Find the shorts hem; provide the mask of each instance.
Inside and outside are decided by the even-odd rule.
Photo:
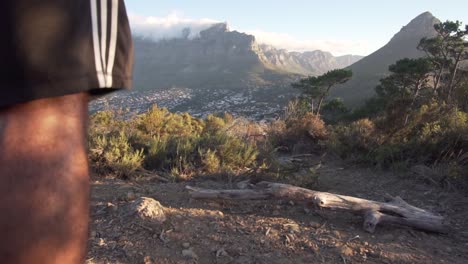
[[[68,95],[86,92],[90,93],[92,95],[103,95],[118,90],[131,89],[132,85],[132,77],[113,76],[113,83],[112,87],[99,88],[96,84],[96,77],[84,77],[72,78],[61,80],[53,80],[46,83],[30,85],[24,86],[24,82],[17,82],[16,84],[0,85],[5,90],[11,89],[12,92],[5,92],[3,96],[0,99],[0,106],[1,108],[29,102],[35,100]]]

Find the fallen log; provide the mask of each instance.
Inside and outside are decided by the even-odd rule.
[[[197,188],[196,187],[186,186],[190,193],[191,198],[196,199],[248,200],[283,199],[302,203],[311,204],[319,208],[326,208],[334,210],[345,210],[360,214],[364,217],[364,223],[363,227],[367,232],[374,233],[378,224],[397,224],[431,232],[444,233],[448,232],[448,226],[445,225],[443,217],[409,204],[399,197],[392,198],[390,202],[381,202],[324,192],[320,192],[298,187],[292,185],[268,182],[261,182],[255,185],[249,185],[252,189],[217,190]]]

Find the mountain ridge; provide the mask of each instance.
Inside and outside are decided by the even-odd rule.
[[[413,19],[391,38],[389,42],[378,50],[346,68],[353,70],[353,78],[346,83],[337,87],[332,91],[331,96],[342,98],[347,106],[354,107],[361,105],[365,99],[374,95],[374,88],[378,85],[380,80],[389,74],[388,67],[400,59],[407,58],[418,58],[424,56],[423,52],[417,49],[420,40],[424,37],[431,37],[437,35],[433,25],[441,22],[431,12],[424,12]]]
[[[226,86],[242,86],[246,83],[257,84],[273,84],[279,79],[290,79],[297,75],[319,75],[333,69],[342,68],[350,65],[363,57],[352,55],[347,55],[335,57],[330,53],[317,50],[306,52],[292,52],[257,42],[255,36],[244,33],[229,30],[227,23],[218,23],[200,32],[198,37],[190,38],[191,33],[189,28],[183,30],[182,38],[163,39],[156,41],[140,36],[135,36],[135,50],[136,54],[135,75],[136,87],[142,89],[162,89],[173,86],[197,87],[219,85],[224,81],[230,83]]]
[[[186,30],[183,38],[166,39],[156,42],[144,37],[135,36],[135,86],[137,91],[156,93],[184,89],[188,94],[184,103],[177,106],[176,111],[187,111],[204,115],[208,113],[224,111],[260,118],[278,113],[290,99],[299,94],[297,90],[291,88],[291,83],[307,75],[318,75],[337,67],[339,63],[351,64],[347,68],[353,70],[353,78],[345,84],[335,87],[331,93],[331,97],[340,97],[348,107],[354,108],[363,104],[365,100],[375,94],[375,88],[381,79],[389,74],[388,67],[400,59],[422,57],[424,53],[416,49],[421,37],[430,37],[436,34],[433,26],[440,21],[429,12],[425,12],[412,20],[393,36],[385,46],[364,58],[349,56],[334,57],[331,53],[321,51],[293,52],[258,43],[254,36],[235,31],[230,31],[226,23],[217,24],[197,34]]]

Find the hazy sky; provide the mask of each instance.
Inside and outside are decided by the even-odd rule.
[[[387,0],[383,1],[373,0],[328,0],[324,1],[304,0],[204,0],[168,0],[164,1],[156,0],[127,0],[126,5],[134,25],[137,20],[140,26],[145,24],[155,27],[169,36],[169,32],[174,29],[180,30],[181,25],[192,24],[199,29],[213,21],[228,22],[231,29],[254,34],[261,41],[292,50],[307,50],[320,49],[329,51],[336,55],[349,54],[368,55],[388,42],[390,38],[412,19],[425,11],[429,11],[441,20],[459,20],[468,24],[468,0]]]

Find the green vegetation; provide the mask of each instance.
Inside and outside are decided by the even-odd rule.
[[[463,66],[468,57],[467,29],[461,30],[461,23],[448,21],[434,26],[440,35],[429,39],[422,39],[419,48],[427,53],[426,57],[415,59],[402,59],[389,67],[390,74],[376,87],[376,96],[368,100],[363,107],[350,111],[340,99],[327,99],[329,92],[337,84],[345,82],[353,75],[349,70],[335,70],[318,77],[308,77],[291,85],[303,91],[303,96],[290,101],[283,117],[268,124],[261,124],[224,114],[219,116],[211,115],[202,120],[186,114],[175,114],[155,106],[147,112],[130,120],[119,120],[114,112],[102,112],[92,115],[90,129],[90,157],[96,170],[101,173],[111,173],[124,178],[131,178],[146,170],[156,170],[179,179],[186,179],[198,175],[237,175],[260,170],[278,172],[278,153],[307,153],[328,151],[353,162],[389,169],[407,170],[413,166],[422,164],[434,168],[444,168],[441,179],[454,179],[468,181],[468,71]],[[315,99],[319,103],[314,106]]]
[[[204,120],[194,118],[188,114],[175,114],[155,106],[146,113],[127,121],[116,119],[115,114],[111,112],[99,112],[91,117],[89,142],[90,146],[90,158],[96,170],[102,173],[112,173],[125,178],[137,176],[140,170],[156,170],[165,172],[177,178],[187,178],[200,173],[216,174],[220,173],[229,174],[241,173],[256,165],[259,152],[257,142],[248,139],[250,131],[240,131],[240,128],[249,127],[249,123],[233,127],[235,120],[231,115],[218,116],[210,116]]]
[[[402,59],[389,67],[390,75],[382,80],[376,88],[376,96],[367,101],[364,107],[354,111],[338,125],[331,127],[328,145],[341,156],[359,162],[369,163],[384,168],[408,168],[415,164],[423,164],[433,167],[450,164],[450,177],[457,178],[464,177],[468,181],[467,168],[468,139],[467,104],[468,100],[467,87],[468,73],[462,63],[468,59],[468,43],[466,39],[468,28],[462,31],[460,22],[448,21],[434,26],[439,36],[422,39],[419,48],[425,51],[428,56],[417,59]]]
[[[466,69],[460,67],[462,62],[468,59],[467,43],[466,38],[468,35],[468,25],[462,30],[462,23],[458,21],[447,21],[433,26],[438,34],[435,38],[423,38],[420,42],[418,49],[423,50],[432,64],[433,89],[435,95],[449,103],[456,99],[456,92],[460,85],[460,75],[466,75]],[[465,77],[463,81],[467,82]],[[461,71],[465,71],[464,73],[459,72]]]
[[[320,137],[314,137],[316,146],[326,145],[329,150],[350,161],[386,169],[406,170],[418,164],[423,164],[435,169],[443,167],[441,179],[463,179],[468,183],[468,70],[464,63],[468,58],[468,43],[466,39],[468,29],[462,30],[460,22],[447,21],[434,26],[439,36],[422,39],[418,48],[425,51],[427,56],[416,59],[401,59],[389,67],[390,75],[382,79],[376,89],[376,96],[368,100],[364,106],[349,112],[340,99],[329,100],[322,108],[318,107],[311,113],[310,98],[322,100],[328,93],[327,86],[316,85],[327,76],[306,78],[292,85],[303,90],[305,96],[292,101],[288,106],[285,119],[285,128],[282,137],[290,140],[278,140],[273,144],[281,144],[287,146],[304,145],[303,131],[308,131],[308,127],[320,128]],[[323,119],[328,126],[316,126]],[[313,124],[304,120],[307,115],[309,120],[314,120]],[[291,129],[300,134],[292,134]]]
[[[302,91],[305,96],[311,98],[311,109],[315,115],[320,115],[323,103],[330,92],[331,88],[339,84],[347,82],[352,76],[352,72],[350,70],[341,69],[330,71],[322,75],[317,77],[311,76],[300,80],[292,84],[292,87],[296,88]],[[318,100],[317,107],[314,106],[314,100]]]

